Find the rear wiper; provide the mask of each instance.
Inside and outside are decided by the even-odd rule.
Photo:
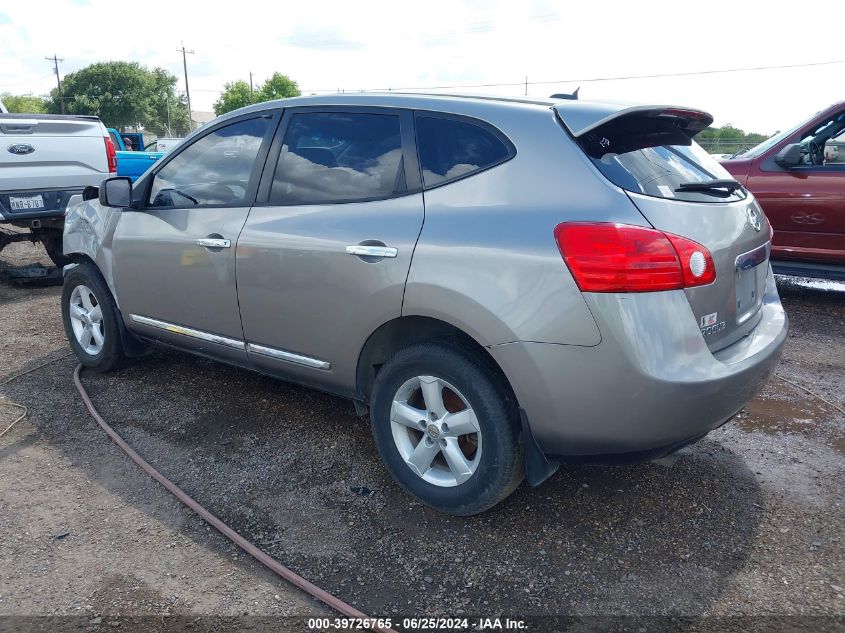
[[[678,187],[675,191],[678,192],[702,191],[725,190],[731,193],[742,187],[741,183],[733,179],[715,179],[707,181],[680,183]]]

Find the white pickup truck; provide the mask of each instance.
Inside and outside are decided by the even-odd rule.
[[[60,267],[69,262],[63,255],[62,240],[65,211],[72,197],[82,194],[86,186],[99,186],[102,180],[116,173],[116,156],[114,146],[104,125],[96,116],[25,114],[11,114],[0,112],[0,250],[12,241],[30,240],[42,242],[50,258]],[[4,230],[4,225],[30,229],[26,232]]]

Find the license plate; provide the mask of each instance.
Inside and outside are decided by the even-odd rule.
[[[736,277],[735,282],[737,323],[742,324],[754,315],[759,309],[762,303],[765,290],[768,271],[768,261],[770,250],[769,242],[736,258]]]
[[[43,199],[41,195],[35,195],[33,196],[28,196],[18,197],[10,196],[9,201],[11,210],[34,210],[43,209],[45,206]]]

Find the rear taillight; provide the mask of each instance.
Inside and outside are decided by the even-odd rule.
[[[670,290],[707,284],[715,280],[715,267],[710,252],[703,246],[691,240],[649,228],[612,223],[562,223],[557,226],[554,233],[560,251],[580,290],[586,292],[644,292]]]
[[[684,287],[692,287],[710,284],[716,279],[715,265],[708,249],[695,241],[669,233],[665,233],[666,238],[670,241],[678,255],[684,278]]]
[[[115,147],[113,142],[111,138],[107,136],[108,137],[104,137],[109,173],[117,173],[117,160]]]

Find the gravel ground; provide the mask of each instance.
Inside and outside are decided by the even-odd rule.
[[[564,467],[540,488],[521,487],[511,498],[482,516],[460,519],[441,515],[404,496],[380,464],[366,424],[346,401],[184,354],[156,351],[139,363],[114,375],[82,375],[101,414],[151,463],[217,515],[293,569],[367,613],[399,620],[404,616],[571,616],[604,629],[624,621],[589,620],[593,615],[707,617],[703,631],[722,625],[747,630],[762,623],[766,630],[842,630],[845,616],[844,482],[845,418],[834,408],[776,377],[735,421],[695,445],[674,466]],[[330,612],[265,572],[148,479],[97,429],[76,395],[60,321],[57,289],[20,288],[0,283],[0,319],[9,326],[0,346],[0,373],[9,375],[55,357],[60,360],[0,388],[0,394],[31,408],[28,418],[0,440],[0,615],[80,615],[80,628],[132,623],[133,616],[175,614],[191,619],[237,616],[325,615]],[[792,325],[779,375],[845,408],[845,292],[814,289],[781,280],[780,288]],[[532,630],[583,630],[549,620],[531,620]],[[295,630],[305,622],[270,619],[275,631],[286,621]],[[0,430],[11,413],[0,409]]]

